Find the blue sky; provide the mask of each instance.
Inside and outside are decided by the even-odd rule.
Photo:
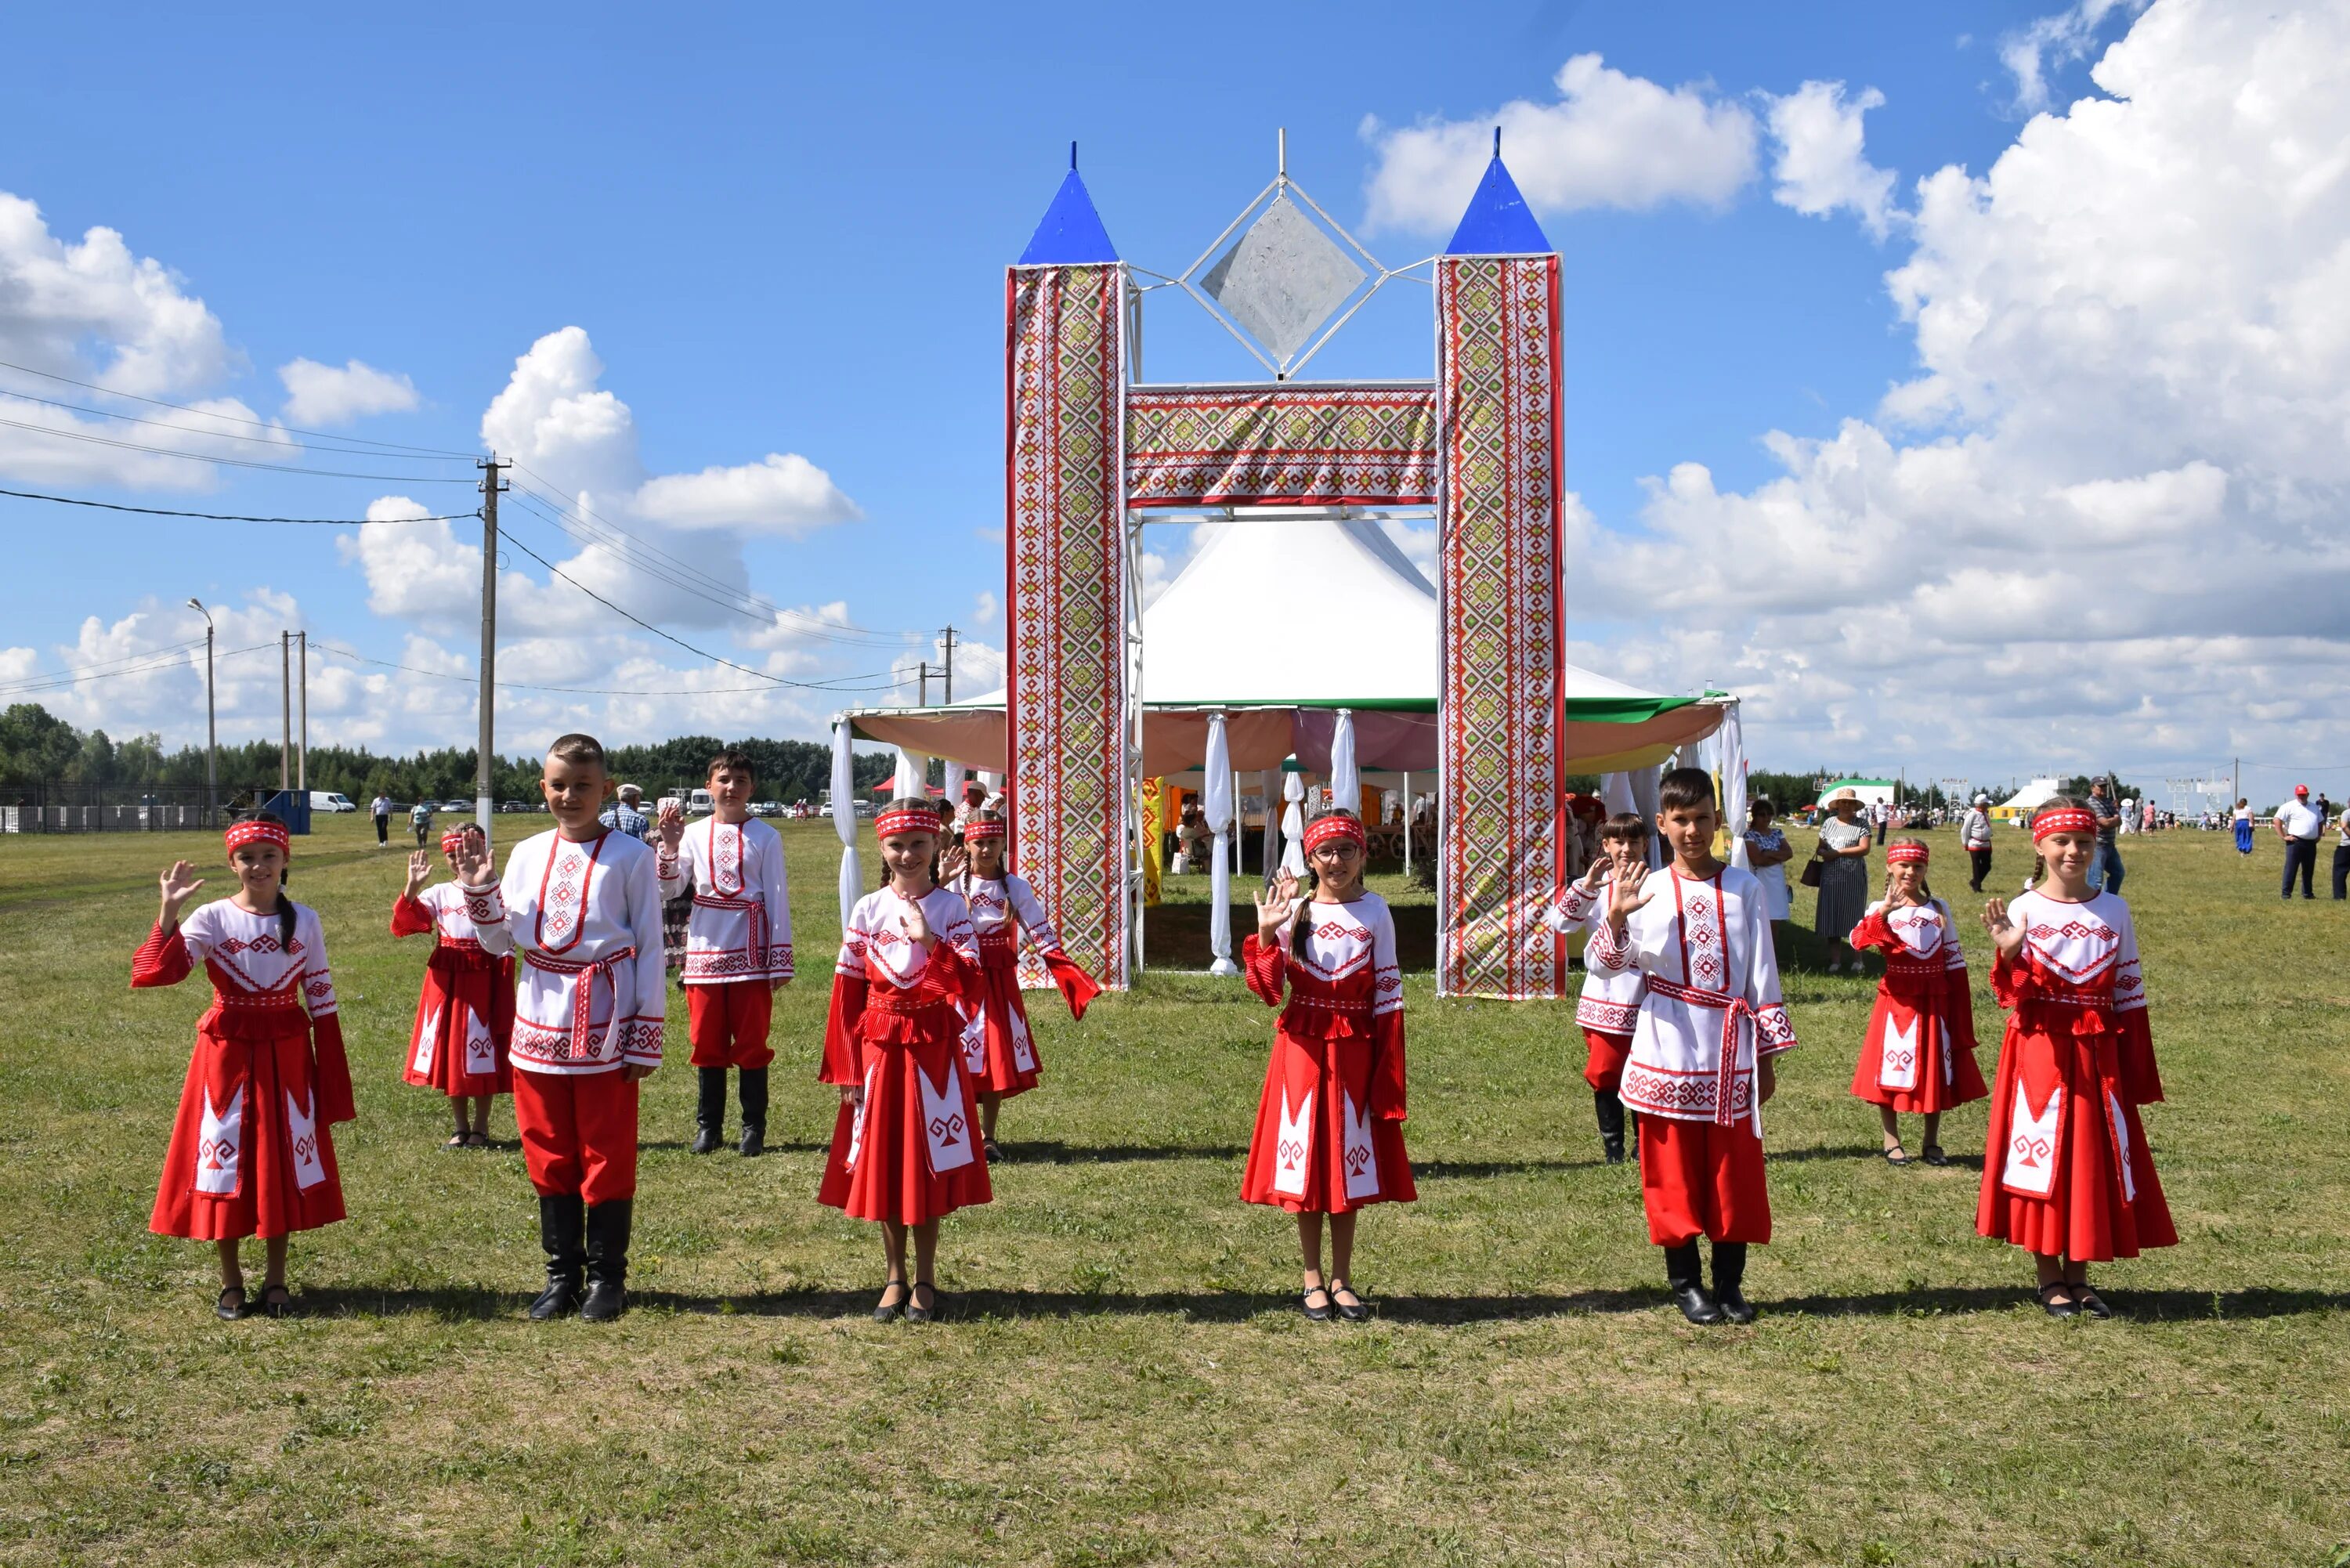
[[[1768,512],[1773,483],[1814,488],[1825,459],[1773,450],[1771,433],[1835,446],[1847,421],[1876,421],[1899,453],[2002,435],[2032,394],[2010,364],[1927,367],[1990,388],[1892,431],[1881,400],[1922,374],[1919,331],[1887,292],[1887,274],[1919,258],[1975,271],[1938,297],[1973,297],[2002,265],[1918,212],[1917,180],[1954,165],[1979,178],[2018,141],[2035,106],[2064,131],[2105,49],[2184,10],[2189,59],[2205,6],[1655,5],[1285,7],[1232,37],[1187,16],[1068,10],[1005,27],[983,9],[917,6],[891,21],[740,6],[675,20],[599,7],[404,8],[391,20],[295,8],[121,19],[21,7],[0,17],[0,54],[19,64],[0,109],[0,191],[36,205],[51,243],[108,227],[217,320],[218,352],[152,393],[176,403],[230,397],[262,421],[286,417],[281,365],[357,361],[408,381],[415,402],[330,427],[369,441],[478,452],[487,407],[542,336],[578,327],[634,425],[633,481],[797,456],[822,472],[762,525],[660,534],[669,546],[788,606],[827,607],[875,633],[962,625],[983,651],[1002,629],[981,595],[1001,595],[1001,278],[1059,181],[1070,139],[1120,254],[1170,273],[1189,261],[1270,175],[1275,127],[1287,126],[1292,174],[1392,266],[1438,248],[1430,221],[1367,223],[1396,129],[1487,122],[1503,103],[1559,110],[1561,68],[1578,56],[1747,129],[1753,151],[1720,199],[1634,182],[1544,201],[1535,149],[1503,148],[1565,260],[1567,475],[1596,531],[1575,573],[1597,579],[1579,658],[1668,690],[1714,680],[1757,691],[1749,740],[1765,762],[2025,771],[2073,750],[2127,765],[2220,754],[2251,738],[2212,717],[2130,716],[2153,678],[2090,704],[2120,729],[2098,740],[2029,707],[1924,730],[1857,682],[1806,683],[1773,662],[1773,639],[1819,642],[1852,618],[1782,627],[1686,559],[1722,554],[1657,499],[1675,464],[1702,463],[1714,498]],[[184,638],[188,594],[239,607],[266,587],[277,618],[375,657],[407,661],[418,636],[463,659],[462,615],[400,610],[331,531],[102,519],[0,497],[16,569],[0,581],[0,687]],[[386,494],[462,512],[464,488],[215,470],[139,487],[97,466],[62,479],[0,440],[0,484],[220,511],[357,515]],[[1883,236],[1852,206],[1807,214],[1780,201],[1773,102],[1810,82],[1841,84],[1845,108],[1873,88],[1860,168],[1896,172]],[[401,745],[471,739],[457,683],[400,676],[371,692],[356,674],[313,702],[313,732]],[[546,683],[619,686],[695,660],[552,595],[529,663]],[[566,708],[627,736],[742,725],[813,733],[831,701],[743,697]],[[899,650],[871,642],[755,646],[743,618],[662,607],[652,616],[698,645],[806,679],[879,670]],[[1363,314],[1316,363],[1326,375],[1427,374],[1426,295],[1403,289]],[[184,670],[32,694],[79,722],[189,737]],[[1159,304],[1149,323],[1152,379],[1246,374],[1221,331]],[[2216,459],[2194,441],[2053,476],[2063,483],[2133,482]],[[26,324],[0,248],[0,359],[59,349],[55,329]],[[76,377],[105,383],[120,313],[70,333]],[[310,450],[310,467],[462,475],[457,462],[381,462]],[[519,536],[552,556],[561,537],[526,515]],[[0,369],[0,395],[58,389]],[[1964,518],[1908,516],[1898,527],[1964,531]],[[276,694],[255,688],[249,729],[262,730]],[[558,716],[516,698],[518,728]],[[2251,634],[2220,608],[2203,632]]]

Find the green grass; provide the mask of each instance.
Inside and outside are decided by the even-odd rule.
[[[1045,1087],[1007,1107],[996,1203],[948,1221],[941,1270],[960,1316],[927,1330],[864,1321],[880,1276],[875,1235],[812,1201],[835,1096],[813,1081],[835,922],[830,828],[789,828],[803,974],[777,1010],[775,1156],[689,1158],[691,1087],[676,1008],[670,1065],[647,1084],[633,1312],[616,1326],[520,1319],[539,1269],[533,1202],[502,1104],[492,1153],[442,1154],[443,1105],[397,1079],[424,950],[385,932],[400,861],[348,817],[301,845],[294,890],[326,917],[362,1113],[337,1136],[352,1219],[295,1241],[299,1320],[216,1324],[210,1248],[150,1236],[144,1222],[204,987],[130,993],[126,965],[153,913],[152,875],[175,854],[213,861],[216,839],[120,836],[0,840],[0,1561],[29,1563],[2331,1563],[2350,1533],[2350,1259],[2343,1106],[2350,1096],[2350,981],[2338,978],[2345,906],[2276,902],[2272,845],[2247,868],[2221,836],[2172,834],[2126,850],[2169,1103],[2147,1116],[2183,1244],[2099,1272],[2122,1320],[2058,1324],[2030,1305],[2027,1261],[1971,1233],[1981,1106],[1953,1115],[1945,1137],[1963,1168],[1893,1171],[1875,1157],[1874,1111],[1846,1094],[1871,984],[1802,971],[1788,981],[1802,1050],[1783,1061],[1767,1129],[1777,1233],[1747,1280],[1767,1314],[1751,1330],[1689,1329],[1665,1304],[1631,1170],[1602,1167],[1565,1005],[1436,1002],[1425,974],[1408,984],[1417,1204],[1368,1214],[1357,1272],[1382,1316],[1361,1329],[1302,1322],[1287,1220],[1234,1199],[1272,1017],[1235,983],[1169,973],[1100,1004],[1081,1027],[1040,1006]],[[1202,878],[1153,919],[1160,944],[1200,962]],[[1999,884],[2021,878],[2022,836],[2001,835]],[[1935,836],[1946,893],[1960,858],[1948,833]],[[1427,898],[1398,894],[1409,931]]]

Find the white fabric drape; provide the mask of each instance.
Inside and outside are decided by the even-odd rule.
[[[1330,804],[1335,807],[1360,813],[1361,784],[1357,760],[1357,742],[1351,711],[1340,709],[1336,717],[1331,749]]]
[[[831,810],[833,820],[843,847],[837,889],[842,927],[845,930],[861,890],[858,849],[858,821],[854,809],[856,795],[849,724],[844,720],[834,722],[834,751],[832,762]]]
[[[1631,771],[1627,776],[1631,797],[1631,808],[1652,826],[1648,848],[1651,869],[1662,867],[1669,859],[1660,834],[1655,830],[1661,767],[1653,766]]]
[[[1285,805],[1282,818],[1284,845],[1281,866],[1295,877],[1303,877],[1306,868],[1302,845],[1305,825],[1303,804],[1306,797],[1305,786],[1301,774],[1284,771],[1283,791]]]
[[[951,806],[959,807],[962,805],[963,788],[969,771],[964,763],[949,761],[943,766],[944,798]]]
[[[1730,835],[1730,863],[1742,869],[1751,869],[1749,849],[1743,836],[1748,825],[1749,803],[1746,758],[1743,750],[1739,704],[1729,703],[1715,740],[1720,762],[1725,818]]]
[[[892,789],[894,797],[927,798],[928,758],[901,747],[896,748],[896,769]]]
[[[1278,823],[1281,813],[1277,812],[1279,769],[1266,769],[1260,772],[1261,790],[1263,812],[1261,851],[1261,873],[1268,882],[1277,863]]]
[[[1213,957],[1210,973],[1221,976],[1235,976],[1241,971],[1232,960],[1230,860],[1227,852],[1234,810],[1234,776],[1230,765],[1224,715],[1211,716],[1204,767],[1203,810],[1214,837],[1211,872],[1211,945]]]

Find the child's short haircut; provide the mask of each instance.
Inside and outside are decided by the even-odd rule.
[[[1636,812],[1627,812],[1609,816],[1600,828],[1598,836],[1602,843],[1619,841],[1643,845],[1648,840],[1651,829],[1648,820]]]
[[[1660,814],[1679,810],[1688,810],[1700,805],[1713,806],[1715,797],[1711,777],[1705,769],[1693,767],[1682,767],[1670,770],[1664,774],[1659,786],[1658,809]]]
[[[711,757],[705,772],[705,780],[715,775],[721,769],[738,774],[748,779],[756,779],[756,769],[747,753],[734,748],[724,748]]]
[[[607,767],[606,753],[599,741],[586,733],[573,732],[559,737],[549,746],[546,755],[551,759],[557,759],[576,764],[592,763],[600,768]]]

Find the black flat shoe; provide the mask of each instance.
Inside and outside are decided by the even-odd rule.
[[[1349,1285],[1340,1284],[1331,1288],[1329,1293],[1333,1307],[1340,1319],[1350,1323],[1367,1322],[1372,1315],[1372,1310]],[[1350,1297],[1352,1302],[1341,1297]]]
[[[244,1314],[246,1308],[245,1292],[242,1286],[224,1287],[216,1298],[215,1312],[216,1317],[224,1322],[236,1322]],[[235,1303],[230,1303],[233,1296]]]
[[[1300,1299],[1302,1314],[1310,1322],[1322,1323],[1329,1321],[1333,1314],[1333,1299],[1329,1291],[1324,1287],[1317,1286],[1303,1290]],[[1323,1304],[1315,1306],[1313,1300],[1317,1294],[1323,1298]]]
[[[1001,1162],[1003,1157],[1002,1147],[993,1137],[984,1138],[983,1144],[983,1153],[987,1161],[992,1164]]]
[[[1911,1162],[1910,1158],[1898,1142],[1882,1150],[1883,1157],[1887,1164],[1897,1168],[1906,1168]]]
[[[2074,1287],[2079,1293],[2074,1300],[2074,1305],[2079,1312],[2097,1320],[2110,1319],[2114,1314],[2112,1308],[2084,1283]]]
[[[876,1323],[889,1323],[904,1312],[910,1291],[900,1282],[893,1282],[885,1286],[880,1302],[873,1311],[872,1317]],[[893,1297],[892,1292],[906,1293]]]
[[[294,1303],[289,1289],[283,1284],[265,1286],[257,1310],[272,1319],[282,1319],[293,1315]]]
[[[905,1311],[906,1322],[917,1324],[933,1323],[943,1312],[943,1297],[935,1285],[918,1282],[913,1288]],[[931,1303],[928,1307],[919,1304],[919,1295],[925,1290],[930,1293]]]
[[[1950,1162],[1942,1148],[1938,1145],[1927,1145],[1923,1148],[1919,1157],[1926,1165],[1935,1168],[1946,1168]]]
[[[2077,1316],[2082,1308],[2071,1300],[2056,1300],[2056,1293],[2066,1292],[2070,1287],[2064,1282],[2058,1282],[2039,1287],[2036,1295],[2045,1314],[2054,1318],[2064,1319]]]
[[[462,1132],[451,1137],[441,1147],[443,1151],[461,1150],[467,1147],[466,1135]]]

